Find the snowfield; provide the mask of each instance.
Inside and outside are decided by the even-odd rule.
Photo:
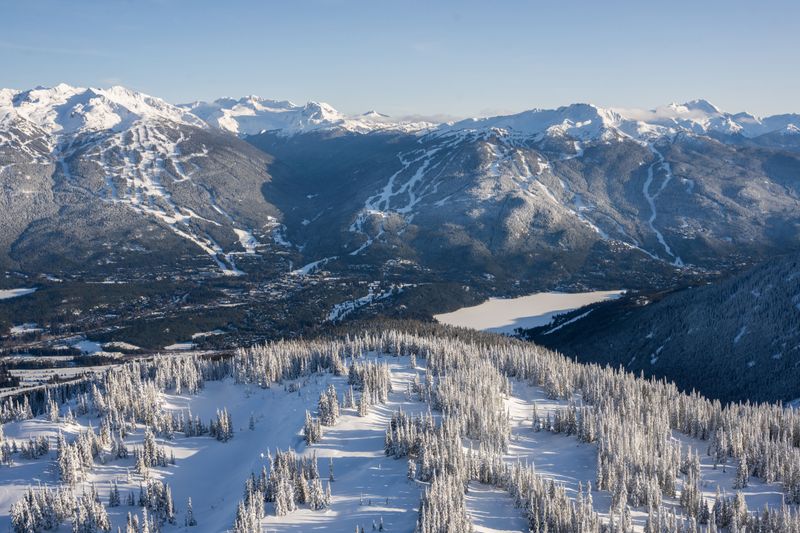
[[[510,299],[492,298],[476,306],[462,308],[453,312],[435,315],[434,318],[441,323],[449,325],[511,335],[518,328],[528,329],[549,324],[555,315],[576,309],[596,302],[618,298],[624,291],[620,290],[577,293],[545,292]]]

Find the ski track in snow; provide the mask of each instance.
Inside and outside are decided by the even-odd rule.
[[[407,285],[393,285],[387,289],[376,292],[379,287],[379,283],[373,282],[369,286],[367,295],[356,299],[345,301],[335,305],[328,314],[326,321],[331,322],[335,322],[340,321],[353,312],[363,307],[401,293]]]
[[[233,258],[234,252],[227,252],[205,231],[195,221],[222,227],[219,222],[201,216],[189,208],[177,204],[164,185],[164,178],[170,178],[172,184],[191,183],[193,173],[198,167],[194,160],[209,155],[206,147],[194,154],[183,154],[179,147],[186,139],[179,131],[175,140],[155,122],[139,121],[125,131],[99,134],[76,145],[74,137],[56,138],[57,144],[50,148],[53,161],[63,176],[67,186],[99,198],[103,201],[121,204],[148,218],[161,222],[175,234],[197,246],[212,259],[223,274],[233,276],[244,274],[237,268]],[[98,165],[103,174],[104,186],[99,190],[90,190],[81,185],[81,180],[72,173],[71,166],[74,157]],[[229,222],[246,254],[253,254],[260,244],[249,229],[242,226],[218,206],[210,191],[204,188],[209,195],[212,208]],[[42,159],[41,154],[31,152],[31,158]],[[24,143],[17,141],[17,146],[24,147]],[[187,166],[195,168],[187,172]]]
[[[391,175],[382,190],[366,200],[365,204],[349,227],[349,231],[364,236],[365,242],[348,255],[358,255],[369,247],[385,233],[382,222],[376,235],[371,237],[364,226],[371,217],[379,217],[382,221],[392,214],[402,217],[407,225],[414,219],[414,208],[427,196],[436,192],[439,185],[437,179],[452,157],[435,160],[434,156],[444,149],[454,147],[461,139],[441,143],[436,147],[416,150],[397,155],[402,167]],[[404,182],[400,179],[413,169],[413,173]],[[439,168],[439,173],[431,176],[430,172]],[[430,178],[427,182],[423,181],[426,176]]]
[[[36,288],[18,288],[16,289],[0,289],[0,300],[15,298],[33,293],[38,289]]]
[[[673,176],[670,165],[659,151],[651,144],[647,144],[648,148],[657,160],[648,167],[647,178],[643,186],[643,193],[647,201],[651,211],[648,221],[649,226],[664,249],[667,255],[673,258],[672,262],[674,266],[680,267],[684,266],[682,259],[673,252],[667,243],[662,233],[656,228],[654,223],[657,216],[655,201],[671,180]],[[654,177],[656,167],[660,167],[666,175],[655,193],[650,192],[651,187]]]
[[[469,491],[465,497],[466,508],[472,519],[475,533],[506,533],[527,531],[529,526],[527,521],[522,515],[520,510],[514,506],[514,502],[508,492],[491,486],[472,481],[469,485]]]
[[[294,275],[304,276],[310,274],[314,272],[329,262],[333,260],[338,259],[338,256],[332,256],[311,262],[299,268],[291,271],[290,273]]]

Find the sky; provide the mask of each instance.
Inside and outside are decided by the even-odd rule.
[[[347,114],[376,110],[394,116],[464,117],[494,115],[582,102],[611,107],[646,108],[704,97],[726,111],[747,111],[760,115],[800,111],[800,30],[800,2],[792,0],[615,1],[538,1],[294,0],[282,2],[222,0],[3,0],[0,40],[0,87],[21,89],[65,83],[97,87],[121,85],[178,103],[252,94],[299,103],[325,101]]]

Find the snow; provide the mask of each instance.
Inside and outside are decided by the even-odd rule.
[[[673,253],[670,247],[666,242],[662,234],[654,225],[657,215],[655,201],[667,186],[672,178],[672,172],[669,164],[655,147],[648,144],[647,146],[656,158],[656,161],[648,167],[647,178],[643,186],[643,193],[649,205],[651,212],[648,222],[649,227],[655,234],[657,239],[664,249],[667,255],[673,258],[673,264],[679,267],[683,266],[683,262],[680,257]],[[655,193],[651,193],[651,186],[654,178],[655,170],[657,166],[664,171],[665,176],[659,187]]]
[[[576,496],[580,485],[585,488],[588,483],[595,484],[597,472],[597,449],[595,445],[579,442],[575,437],[552,433],[548,431],[534,431],[533,426],[532,411],[535,403],[539,417],[544,417],[558,409],[568,405],[567,401],[550,399],[542,388],[515,381],[511,395],[506,401],[512,427],[512,439],[504,461],[512,465],[519,461],[532,465],[537,473],[547,479],[551,479],[563,485],[571,499]],[[594,509],[602,515],[607,515],[611,504],[611,498],[608,492],[594,489],[593,494]]]
[[[732,114],[723,111],[705,100],[695,100],[682,104],[672,104],[648,110],[629,108],[603,108],[590,104],[578,103],[554,109],[534,109],[511,115],[482,118],[472,118],[442,125],[435,130],[435,134],[448,135],[479,131],[502,130],[513,136],[523,138],[540,138],[546,136],[566,136],[580,140],[605,140],[612,137],[628,137],[642,141],[665,137],[671,137],[681,132],[701,135],[716,133],[754,137],[772,132],[794,134],[800,130],[800,115],[788,114],[759,118],[747,113]]]
[[[551,400],[543,389],[515,380],[511,396],[506,400],[512,426],[512,440],[505,458],[507,463],[514,464],[518,461],[533,465],[537,473],[548,479],[553,479],[564,486],[569,496],[574,498],[580,482],[584,487],[590,482],[594,486],[596,478],[597,448],[592,444],[581,443],[575,437],[532,430],[532,410],[535,402],[539,416],[543,417],[557,409],[568,405],[566,400]],[[708,441],[704,441],[673,431],[672,439],[681,443],[684,455],[691,449],[700,452],[701,474],[701,490],[707,502],[712,505],[718,487],[732,495],[736,470],[736,464],[714,467],[713,459],[707,455]],[[782,485],[778,483],[767,484],[750,477],[747,488],[740,489],[751,510],[762,509],[766,505],[779,509],[783,501]],[[592,495],[595,511],[607,518],[611,503],[609,492],[593,489]],[[647,509],[632,509],[633,522],[637,531],[641,531],[647,516]],[[678,506],[675,500],[665,499],[667,505]]]
[[[406,383],[413,379],[414,371],[408,368],[408,358],[389,358],[389,362],[394,392],[389,394],[389,402],[371,407],[368,417],[360,417],[351,409],[344,409],[340,422],[324,431],[322,441],[302,450],[307,455],[317,451],[321,475],[326,475],[329,458],[333,458],[336,481],[331,484],[332,502],[330,509],[323,512],[304,509],[282,517],[269,514],[264,521],[265,530],[277,533],[316,530],[353,531],[357,524],[370,531],[373,519],[377,524],[382,517],[387,531],[413,531],[417,516],[421,485],[407,480],[407,460],[386,457],[383,450],[385,429],[393,413],[399,409],[411,415],[427,410],[428,405],[405,398]],[[330,378],[340,394],[345,390],[345,378]],[[309,393],[305,405],[316,403],[318,394]],[[298,419],[298,429],[302,424],[302,417]],[[294,448],[301,449],[299,442]],[[364,504],[360,505],[362,496]]]
[[[139,120],[166,120],[201,127],[205,124],[195,116],[158,98],[117,86],[106,89],[74,87],[66,84],[60,84],[51,88],[42,87],[14,94],[11,98],[0,98],[0,116],[11,116],[26,121],[51,134],[69,134],[109,130],[120,131],[126,129]]]
[[[96,353],[104,351],[102,347],[99,343],[86,339],[80,341],[73,344],[72,346],[78,349],[84,353],[91,354]]]
[[[500,129],[523,136],[566,135],[574,138],[587,139],[600,137],[605,130],[614,124],[621,121],[621,117],[612,111],[604,109],[588,104],[573,104],[552,110],[542,109],[535,109],[512,115],[476,119],[474,118],[441,126],[436,133],[448,133],[466,130],[469,131],[495,129]]]
[[[718,465],[715,469],[713,458],[706,453],[709,442],[693,438],[673,430],[672,438],[682,444],[684,453],[691,449],[698,451],[701,465],[701,488],[704,497],[711,507],[713,503],[717,488],[724,490],[730,495],[735,493],[734,488],[737,464],[730,458],[726,466]],[[782,484],[778,483],[767,484],[751,476],[748,481],[748,486],[737,490],[741,491],[750,510],[763,509],[765,505],[774,508],[781,508],[784,498]]]
[[[304,506],[282,517],[275,516],[269,504],[261,529],[269,532],[352,531],[359,525],[368,530],[382,519],[387,531],[414,531],[420,495],[426,484],[406,479],[407,461],[384,455],[384,431],[393,413],[400,409],[413,416],[427,411],[429,406],[406,395],[407,384],[425,371],[424,359],[412,370],[408,357],[382,357],[371,354],[366,357],[387,363],[393,385],[386,404],[371,406],[368,416],[359,417],[354,409],[343,409],[337,425],[324,428],[322,441],[306,447],[300,433],[306,408],[314,411],[320,392],[333,383],[340,396],[346,389],[347,377],[321,373],[269,388],[237,384],[230,378],[220,381],[207,381],[197,395],[161,393],[164,410],[174,413],[190,411],[206,422],[223,406],[231,413],[235,432],[232,440],[224,444],[207,436],[189,437],[178,435],[172,441],[159,438],[159,444],[176,457],[176,465],[151,469],[151,477],[170,483],[176,504],[178,526],[164,525],[164,532],[183,529],[182,520],[186,500],[191,496],[199,531],[222,531],[230,529],[246,477],[264,467],[268,453],[293,447],[301,456],[317,455],[320,474],[327,483],[328,461],[333,460],[335,479],[331,484],[332,500],[329,509],[314,512]],[[520,462],[532,466],[539,475],[562,484],[570,497],[575,497],[580,483],[584,486],[596,479],[597,446],[579,442],[575,437],[532,429],[533,404],[541,417],[567,405],[567,400],[551,400],[542,388],[512,380],[512,392],[505,400],[513,433],[504,460],[509,464]],[[472,481],[465,501],[476,532],[493,533],[528,530],[522,511],[515,508],[507,492]],[[53,448],[47,457],[29,461],[15,454],[13,465],[0,467],[0,530],[9,529],[9,508],[30,484],[56,484],[56,452]],[[18,440],[44,435],[53,441],[60,430],[69,441],[98,421],[93,417],[79,417],[76,425],[39,418],[4,424],[5,437]],[[691,448],[700,451],[702,490],[706,499],[712,500],[718,486],[731,492],[737,465],[715,466],[705,453],[708,443],[674,432],[672,438],[682,443],[684,453]],[[94,482],[105,501],[110,481],[118,480],[123,498],[131,490],[138,491],[139,475],[127,480],[127,471],[133,471],[134,458],[95,463],[87,480],[78,487],[78,491]],[[742,492],[751,509],[780,506],[783,498],[780,483],[764,484],[753,478]],[[595,510],[606,517],[611,503],[608,492],[595,490],[592,494]],[[108,509],[114,526],[123,525],[127,512],[140,510],[123,505]],[[140,425],[125,440],[129,447],[141,445],[144,430]],[[646,516],[646,509],[633,509],[635,529],[639,532]],[[247,427],[250,417],[255,421],[252,430]]]
[[[504,533],[528,531],[528,522],[522,515],[522,511],[514,506],[513,500],[507,492],[494,487],[476,482],[470,482],[468,492],[465,498],[467,510],[472,519],[475,533]]]
[[[605,139],[611,136],[624,136],[642,140],[685,132],[696,134],[719,133],[754,137],[772,132],[791,135],[800,131],[800,115],[792,114],[759,117],[746,113],[728,114],[705,100],[695,100],[681,104],[672,104],[651,109],[602,108],[591,104],[577,103],[555,109],[534,109],[511,115],[469,119],[440,125],[422,120],[395,119],[374,111],[353,115],[343,114],[327,103],[311,101],[304,105],[252,96],[240,98],[222,98],[209,102],[196,102],[174,106],[160,99],[119,86],[105,89],[74,87],[64,83],[51,88],[39,87],[25,91],[0,89],[0,122],[23,121],[49,133],[70,134],[89,131],[124,130],[138,120],[167,120],[199,127],[212,127],[243,136],[275,131],[282,135],[338,129],[355,133],[390,131],[423,134],[429,132],[444,135],[468,131],[504,130],[514,135],[533,137],[566,135],[579,140]]]
[[[193,349],[196,345],[190,342],[178,342],[180,343],[175,343],[164,347],[165,350],[182,351],[189,350]]]
[[[38,288],[18,288],[16,289],[0,289],[0,300],[10,299],[26,295],[35,292]]]
[[[207,382],[198,395],[161,393],[165,409],[176,413],[189,410],[206,422],[223,406],[231,413],[235,429],[234,438],[224,444],[207,436],[189,437],[178,436],[172,441],[157,439],[176,459],[176,465],[151,470],[152,477],[170,483],[176,503],[178,526],[164,525],[164,531],[183,529],[182,520],[186,499],[191,496],[199,531],[226,531],[232,526],[245,479],[253,472],[258,473],[266,462],[267,452],[293,447],[301,454],[317,453],[320,473],[327,484],[328,460],[333,458],[335,479],[332,485],[332,506],[324,511],[299,510],[282,517],[275,517],[268,505],[264,525],[265,531],[280,532],[312,530],[352,531],[357,523],[368,530],[382,518],[389,531],[413,531],[422,484],[406,480],[407,461],[386,457],[383,450],[384,430],[393,413],[400,408],[411,414],[426,410],[428,405],[405,398],[406,383],[414,377],[407,358],[388,358],[395,392],[389,394],[389,403],[372,407],[368,416],[360,417],[353,409],[343,409],[339,422],[325,431],[322,441],[306,448],[300,434],[306,408],[314,410],[321,390],[333,382],[341,395],[346,389],[346,377],[335,377],[329,374],[316,374],[296,382],[300,387],[297,392],[289,392],[279,385],[268,389],[235,384],[231,379]],[[13,466],[0,468],[0,531],[9,529],[9,509],[31,483],[55,484],[58,478],[54,468],[56,453],[53,449],[47,458],[25,460],[16,455]],[[4,424],[6,438],[21,440],[31,436],[46,435],[53,441],[60,430],[70,440],[91,424],[97,425],[97,418],[79,418],[80,425],[68,425],[63,421],[56,423],[41,418]],[[123,497],[132,489],[138,492],[139,476],[127,483],[126,470],[133,470],[133,458],[95,464],[85,486],[93,481],[105,501],[111,480],[118,479]],[[123,506],[108,509],[114,526],[123,525],[127,511],[140,511]],[[125,440],[129,447],[141,445],[143,431],[140,427]],[[255,421],[254,430],[247,429],[251,414]]]
[[[333,257],[328,257],[309,263],[298,269],[293,270],[290,274],[303,276],[308,275],[314,272],[329,262],[338,258],[338,256],[331,256]]]
[[[591,309],[581,314],[568,320],[549,330],[544,333],[544,335],[548,335],[554,332],[559,330],[565,326],[573,323],[584,318],[590,314],[594,310]]]
[[[739,342],[746,333],[747,331],[747,327],[746,325],[741,327],[739,331],[733,340],[734,345],[739,343]]]
[[[339,321],[360,308],[401,293],[406,285],[393,285],[387,289],[378,291],[379,284],[374,282],[369,286],[367,295],[353,300],[348,300],[335,305],[328,314],[326,321],[334,322]]]
[[[192,338],[194,340],[199,338],[203,338],[211,336],[223,335],[225,332],[219,329],[204,332],[193,333]]]
[[[234,228],[234,232],[235,232],[238,238],[241,245],[245,250],[247,254],[256,254],[256,247],[260,245],[260,244],[250,231]]]
[[[302,107],[288,101],[277,101],[254,96],[249,96],[238,99],[223,98],[210,102],[196,102],[179,106],[215,127],[242,136],[253,135],[268,131],[276,131],[285,136],[321,130],[339,129],[356,133],[368,133],[380,130],[413,132],[433,127],[432,123],[422,122],[396,121],[387,116],[374,111],[354,116],[342,114],[330,105],[323,102],[309,102]]]
[[[107,342],[102,345],[104,349],[113,349],[130,351],[134,351],[141,350],[141,347],[126,342],[118,341],[110,341],[112,342]]]
[[[596,302],[618,298],[625,291],[618,290],[576,293],[544,292],[510,299],[492,298],[480,305],[463,308],[453,312],[433,316],[439,322],[450,325],[506,334],[512,334],[518,328],[532,328],[550,324],[555,315],[576,309]]]
[[[43,328],[39,328],[36,323],[24,323],[10,328],[10,333],[12,336],[17,335],[23,335],[28,333],[32,333],[36,332],[43,331]]]

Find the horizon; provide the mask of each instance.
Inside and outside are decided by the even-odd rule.
[[[383,113],[381,109],[374,108],[352,112],[344,112],[333,102],[326,100],[311,100],[304,102],[279,99],[252,93],[239,96],[223,95],[206,100],[171,101],[164,98],[159,95],[142,91],[120,84],[101,86],[95,86],[87,84],[72,84],[61,82],[48,86],[40,85],[24,88],[0,86],[0,91],[7,90],[19,93],[36,90],[50,90],[63,84],[74,89],[99,90],[108,90],[115,87],[120,87],[130,91],[142,94],[162,100],[173,106],[186,106],[197,103],[211,103],[215,101],[228,99],[236,101],[240,101],[249,98],[254,98],[264,101],[278,102],[282,103],[287,102],[296,107],[302,107],[311,103],[325,104],[350,117],[355,117],[372,113],[377,113],[386,117],[402,121],[409,121],[413,120],[443,123],[474,119],[490,118],[500,116],[511,116],[532,111],[544,111],[574,106],[587,105],[614,112],[631,114],[640,113],[657,113],[673,106],[686,106],[696,103],[705,103],[710,105],[720,112],[728,115],[749,114],[759,119],[780,115],[799,114],[792,111],[779,112],[768,115],[760,115],[747,109],[727,109],[706,98],[699,97],[680,102],[676,101],[667,102],[650,108],[626,106],[605,106],[589,101],[576,101],[553,107],[546,107],[533,105],[522,109],[508,111],[494,115],[455,116],[442,113],[427,115],[419,113],[413,113],[405,115],[391,115]]]
[[[669,3],[669,9],[656,5],[595,4],[585,0],[569,7],[511,2],[491,6],[473,2],[389,5],[362,1],[308,0],[288,6],[239,1],[228,7],[209,2],[146,0],[142,2],[85,0],[68,3],[46,0],[33,4],[16,4],[6,7],[7,30],[0,42],[0,85],[24,90],[38,85],[51,86],[61,81],[77,86],[104,87],[117,84],[176,103],[257,94],[270,99],[296,102],[323,101],[350,115],[374,109],[392,116],[446,116],[452,119],[512,114],[533,108],[554,108],[583,101],[605,108],[651,109],[671,103],[703,98],[726,110],[763,116],[800,112],[795,95],[800,91],[800,66],[794,51],[800,48],[800,38],[791,25],[800,15],[800,6],[788,1],[772,1],[754,10],[748,2]]]

